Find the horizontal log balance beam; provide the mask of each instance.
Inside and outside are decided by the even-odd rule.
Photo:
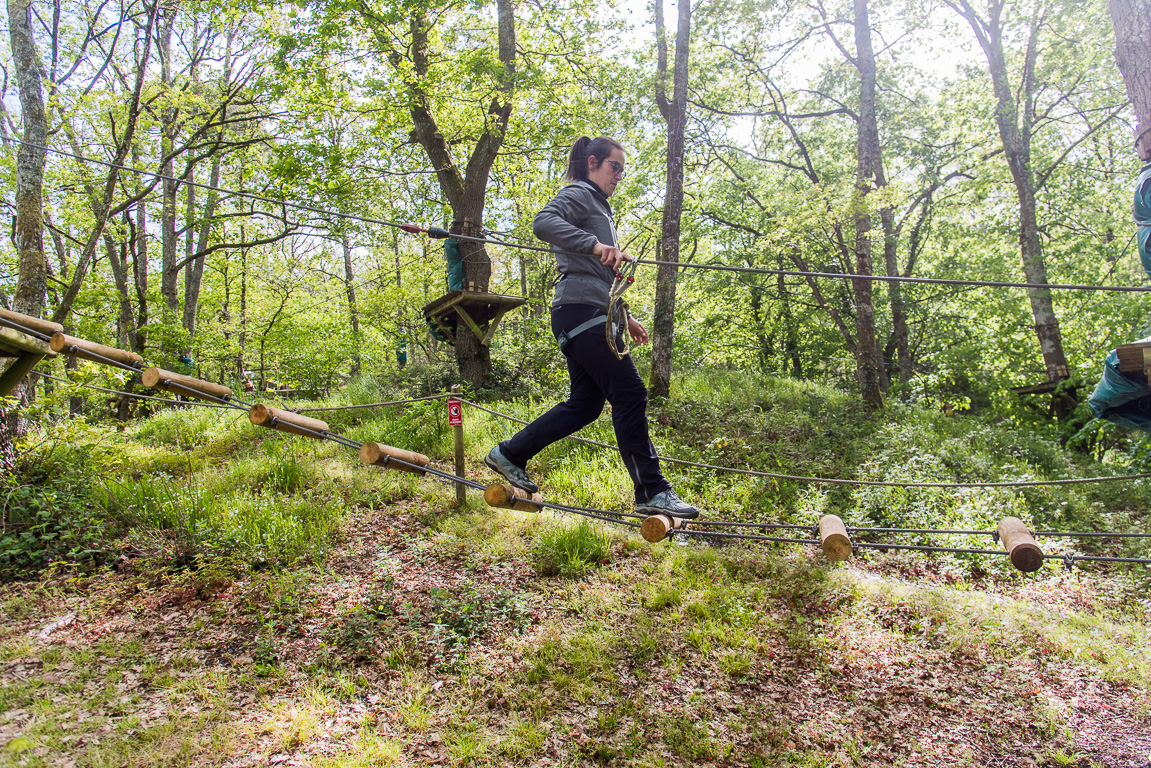
[[[283,432],[320,439],[324,439],[329,431],[329,426],[326,422],[310,417],[260,404],[254,404],[249,411],[249,418],[252,424]]]
[[[663,540],[674,530],[682,529],[684,519],[667,515],[657,514],[645,518],[640,527],[641,536],[650,543],[655,543]]]
[[[69,336],[61,332],[57,332],[50,338],[49,345],[52,351],[100,363],[107,363],[111,361],[133,369],[140,369],[143,365],[143,358],[132,352],[111,347]]]
[[[407,472],[421,476],[427,474],[424,468],[429,464],[429,458],[425,455],[375,442],[366,442],[360,448],[359,455],[362,462],[367,465],[376,466]]]
[[[1023,572],[1033,572],[1041,568],[1044,558],[1044,554],[1025,524],[1017,517],[1005,517],[998,523],[997,530],[1001,541],[1009,555],[1012,564],[1019,570]]]
[[[208,400],[229,400],[234,392],[229,387],[164,370],[152,367],[145,370],[141,377],[142,383],[147,387]]]
[[[818,529],[822,550],[826,558],[831,561],[846,561],[852,556],[853,546],[844,523],[838,516],[829,514],[822,517],[819,522]]]
[[[519,488],[504,483],[492,483],[485,488],[484,497],[486,503],[491,507],[538,513],[542,510],[543,497],[538,493],[530,494]]]
[[[58,323],[0,308],[0,324],[20,330],[31,330],[47,338],[63,331],[63,326]]]

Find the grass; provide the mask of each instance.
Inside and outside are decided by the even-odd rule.
[[[1055,562],[1027,577],[974,558],[873,553],[842,566],[827,566],[807,547],[649,545],[627,530],[483,507],[473,500],[456,510],[452,490],[428,479],[364,467],[342,447],[257,430],[225,413],[204,410],[162,414],[116,437],[98,427],[68,426],[68,459],[104,483],[92,496],[130,557],[103,571],[57,564],[32,580],[0,586],[0,764],[49,765],[62,754],[87,765],[198,765],[281,756],[318,766],[568,764],[647,766],[713,763],[774,766],[938,764],[944,754],[977,765],[1043,738],[1043,759],[1056,766],[1090,759],[1072,725],[1075,712],[1061,679],[1096,692],[1137,731],[1151,720],[1147,580],[1139,572],[1061,571]],[[673,399],[651,404],[655,442],[667,453],[710,462],[793,472],[878,479],[1057,477],[1106,471],[1022,430],[893,405],[881,420],[858,413],[850,397],[811,383],[700,372],[683,378]],[[1039,525],[1142,525],[1146,487],[919,492],[807,487],[789,482],[710,473],[668,465],[667,473],[682,494],[703,502],[709,517],[810,523],[828,511],[852,521],[987,527],[1008,511]],[[565,442],[549,448],[530,465],[551,500],[628,510],[631,486],[616,453]],[[414,449],[450,466],[451,440],[439,402],[332,416],[342,433]],[[471,465],[516,427],[469,409],[466,448]],[[547,406],[537,399],[495,405],[527,419]],[[73,611],[79,619],[40,642],[38,630]],[[585,433],[612,442],[611,422],[604,417]],[[384,400],[367,383],[346,402]]]

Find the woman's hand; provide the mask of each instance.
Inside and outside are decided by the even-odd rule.
[[[629,315],[628,318],[628,332],[632,340],[636,343],[642,345],[647,344],[649,340],[649,335],[644,326],[636,319]]]
[[[632,257],[617,247],[607,245],[598,242],[593,249],[593,255],[598,257],[602,264],[609,266],[616,271],[620,265],[624,260],[631,261]]]

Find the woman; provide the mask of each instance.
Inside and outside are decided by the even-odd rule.
[[[571,384],[570,397],[494,448],[485,459],[487,466],[521,489],[533,493],[539,489],[524,470],[528,461],[547,446],[581,429],[599,416],[606,401],[611,403],[613,424],[621,456],[635,486],[636,512],[687,518],[698,517],[698,509],[681,501],[660,471],[658,456],[649,436],[646,413],[647,391],[629,354],[620,359],[609,347],[605,329],[612,280],[621,262],[632,259],[619,248],[609,199],[624,174],[625,155],[621,144],[607,137],[581,138],[572,146],[566,175],[570,182],[534,217],[534,235],[554,248],[560,275],[551,309],[551,326],[566,358]],[[640,322],[626,314],[612,320],[617,350],[623,347],[619,326],[625,325],[631,340],[645,345],[649,336]]]

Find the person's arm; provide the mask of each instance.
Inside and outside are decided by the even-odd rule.
[[[559,192],[533,219],[533,232],[537,238],[560,249],[573,253],[592,255],[599,241],[595,235],[576,226],[571,222],[584,221],[592,212],[588,195],[568,186]]]

